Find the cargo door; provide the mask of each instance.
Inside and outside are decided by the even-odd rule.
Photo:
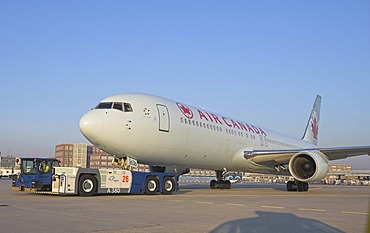
[[[157,104],[157,108],[159,116],[159,131],[168,132],[169,132],[170,127],[170,123],[169,114],[167,107],[165,105]]]

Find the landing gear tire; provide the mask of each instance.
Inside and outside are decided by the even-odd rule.
[[[221,170],[216,170],[216,179],[218,180],[212,180],[210,183],[210,188],[213,189],[230,189],[231,187],[231,182],[228,180],[223,180],[223,178],[225,171]]]
[[[307,182],[303,182],[303,191],[306,191],[304,192],[308,191],[309,187],[309,184]]]
[[[287,191],[297,191],[297,188],[294,181],[288,181],[287,184]]]
[[[309,184],[307,182],[295,181],[288,181],[287,184],[287,191],[297,191],[301,192],[304,191],[304,192],[308,191],[309,187]]]
[[[215,181],[217,180],[212,180],[210,183],[211,190],[212,189],[230,189],[231,187],[231,182],[227,180],[228,181],[221,180]]]
[[[308,183],[306,182],[302,182],[298,181],[297,190],[297,191],[304,192],[308,191],[309,187]]]
[[[168,195],[172,194],[175,190],[175,182],[173,177],[165,177],[163,180],[162,194],[167,195]]]
[[[145,184],[145,194],[151,195],[156,194],[159,186],[159,182],[157,178],[153,176],[148,176],[150,177],[147,177]]]
[[[95,193],[96,195],[97,186],[97,182],[96,178],[92,175],[88,174],[84,174],[82,175],[81,175],[78,186],[79,195],[82,196],[88,197],[89,196],[93,196]]]
[[[297,191],[302,192],[300,191],[304,191],[304,186],[303,182],[298,182],[297,189]]]

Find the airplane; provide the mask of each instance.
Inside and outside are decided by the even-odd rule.
[[[309,187],[308,182],[318,181],[325,177],[328,172],[330,160],[342,159],[347,157],[370,154],[370,146],[332,147],[317,147],[320,117],[321,96],[317,95],[302,138],[298,139],[230,117],[157,96],[147,94],[129,93],[127,94],[114,95],[104,99],[93,109],[82,116],[79,123],[80,131],[88,141],[102,150],[121,159],[131,158],[140,163],[150,165],[150,170],[159,172],[172,171],[182,174],[189,172],[189,168],[207,169],[216,171],[216,180],[210,181],[210,188],[215,189],[231,189],[231,183],[223,178],[224,174],[229,171],[271,174],[292,176],[294,180],[287,182],[287,191],[308,191]]]

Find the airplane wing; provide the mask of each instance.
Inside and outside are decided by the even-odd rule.
[[[251,160],[256,163],[268,163],[273,162],[281,164],[289,162],[290,158],[295,154],[300,152],[309,151],[318,151],[325,155],[329,160],[333,160],[342,159],[349,157],[363,155],[370,155],[370,146],[353,146],[349,147],[336,147],[322,148],[318,147],[310,148],[303,148],[283,150],[244,150],[244,157]]]

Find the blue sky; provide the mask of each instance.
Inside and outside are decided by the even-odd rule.
[[[78,123],[81,116],[105,97],[116,93],[135,92],[150,93],[193,105],[282,132],[295,137],[301,137],[316,94],[323,95],[319,138],[319,146],[370,145],[370,1],[272,1],[107,1],[0,1],[0,68],[2,109],[0,113],[0,150],[3,155],[8,153],[21,156],[53,156],[56,143],[87,143],[79,131]],[[351,164],[358,169],[370,169],[370,156],[338,162]]]

